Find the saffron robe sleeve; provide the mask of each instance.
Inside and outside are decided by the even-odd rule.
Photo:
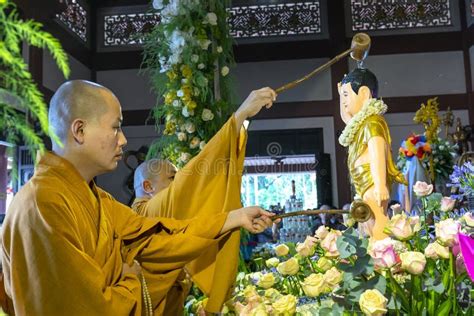
[[[185,167],[178,171],[172,184],[167,188],[146,202],[141,202],[141,206],[137,208],[139,214],[151,217],[155,216],[170,217],[178,219],[186,219],[203,216],[213,216],[242,207],[240,193],[247,134],[243,127],[238,133],[234,115],[233,115],[197,156],[192,159]],[[206,307],[207,311],[216,313],[220,311],[223,304],[231,295],[235,281],[239,257],[240,231],[235,231],[215,245],[211,247],[198,258],[186,266],[186,269],[200,289],[209,297]],[[158,286],[154,283],[150,287]],[[203,226],[206,230],[208,225]]]
[[[80,186],[70,187],[54,178],[41,176],[49,181],[32,179],[12,202],[3,230],[3,264],[7,294],[13,299],[16,315],[142,315],[141,284],[134,274],[122,274],[123,254],[129,263],[136,259],[142,262],[152,272],[165,274],[176,269],[180,269],[207,248],[217,242],[214,238],[219,232],[227,216],[220,216],[213,221],[213,228],[207,231],[198,229],[202,222],[144,218],[137,215],[129,208],[117,202],[98,188],[98,198]],[[98,222],[91,221],[90,208],[95,202],[98,207]]]

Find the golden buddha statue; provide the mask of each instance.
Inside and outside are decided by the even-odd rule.
[[[382,239],[386,237],[383,231],[388,220],[386,213],[390,192],[389,188],[393,182],[405,183],[404,176],[396,167],[393,161],[390,147],[391,139],[388,127],[382,115],[387,111],[387,107],[382,100],[376,99],[377,95],[378,85],[375,75],[367,69],[357,68],[344,77],[339,85],[340,103],[340,111],[342,120],[347,124],[339,139],[341,145],[348,148],[348,165],[351,181],[355,189],[357,196],[367,203],[371,208],[374,214],[374,218],[366,223],[362,224],[366,233],[375,239]]]

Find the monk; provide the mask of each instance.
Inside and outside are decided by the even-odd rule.
[[[272,224],[270,218],[272,214],[257,207],[240,208],[229,212],[182,221],[171,219],[141,217],[94,184],[93,177],[116,169],[127,141],[120,127],[122,119],[120,103],[111,91],[102,86],[86,81],[71,81],[62,85],[55,93],[50,103],[49,120],[51,129],[63,144],[53,142],[53,151],[45,153],[39,160],[33,177],[18,193],[13,200],[3,226],[2,238],[3,254],[2,258],[6,293],[12,298],[15,311],[17,315],[142,315],[161,314],[162,307],[153,305],[144,274],[159,276],[164,289],[161,293],[155,292],[155,300],[165,296],[169,286],[187,263],[198,257],[204,250],[217,243],[225,243],[227,233],[242,227],[254,233],[261,232]],[[272,99],[262,100],[263,104],[270,104]]]
[[[247,136],[243,122],[258,113],[262,108],[262,99],[269,101],[267,109],[276,98],[276,93],[268,87],[251,92],[238,109],[212,138],[199,154],[178,171],[170,162],[155,159],[142,163],[135,172],[135,190],[137,198],[131,207],[142,215],[152,217],[158,216],[180,219],[188,219],[198,215],[210,216],[242,207],[240,195],[241,181]],[[195,283],[209,298],[205,307],[206,311],[216,313],[220,312],[223,304],[232,293],[238,266],[240,238],[239,231],[233,231],[225,244],[217,244],[209,248],[198,258],[187,265],[167,295],[166,300],[174,304],[165,308],[167,315],[182,315],[181,309],[173,309],[183,305],[190,284],[185,276],[189,273]],[[149,282],[152,296],[156,282],[151,277]]]

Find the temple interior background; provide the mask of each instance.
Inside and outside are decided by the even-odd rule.
[[[460,130],[464,131],[467,150],[472,149],[474,114],[473,103],[474,7],[470,1],[447,0],[439,1],[381,1],[307,1],[243,0],[231,2],[229,23],[234,40],[235,67],[231,69],[238,102],[242,102],[251,90],[266,86],[276,87],[302,76],[348,48],[353,34],[366,31],[372,38],[372,46],[364,65],[373,71],[379,79],[379,94],[390,108],[385,116],[392,134],[392,153],[396,159],[400,144],[409,134],[423,132],[423,126],[411,120],[422,103],[433,97],[438,97],[441,116],[449,109],[460,122]],[[316,208],[324,204],[340,207],[352,200],[344,148],[336,141],[344,126],[339,114],[339,100],[337,84],[343,76],[357,65],[349,58],[344,58],[329,69],[299,86],[280,95],[277,102],[271,109],[263,111],[250,122],[245,173],[242,183],[242,199],[245,205],[257,204],[269,208],[287,205],[292,195],[296,194],[298,208]],[[142,68],[142,45],[139,35],[150,31],[153,25],[160,22],[160,16],[152,12],[149,0],[109,0],[29,1],[17,0],[17,4],[22,16],[40,21],[46,30],[59,39],[68,54],[71,70],[70,79],[85,79],[99,83],[111,89],[121,101],[124,119],[123,128],[128,141],[129,160],[121,162],[117,171],[96,178],[97,183],[123,203],[130,203],[133,193],[130,189],[130,178],[137,163],[149,144],[159,136],[149,112],[156,102],[156,95],[151,91],[148,75]],[[23,46],[23,55],[36,82],[48,101],[52,94],[65,80],[48,53],[33,47]],[[17,146],[19,178],[8,185],[0,210],[3,214],[12,195],[33,174],[32,160],[24,146]],[[456,120],[447,130],[445,125],[439,135],[450,135],[456,132]],[[422,15],[418,9],[420,2],[424,5]],[[292,190],[291,180],[295,181],[295,194]],[[2,175],[7,176],[5,163]]]

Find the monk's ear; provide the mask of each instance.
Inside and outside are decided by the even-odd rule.
[[[372,98],[372,94],[370,89],[366,86],[362,86],[359,88],[358,95],[358,96],[364,100],[366,100]]]
[[[71,126],[71,130],[72,136],[77,143],[79,144],[83,144],[84,142],[84,133],[85,121],[81,119],[76,119],[72,122]]]
[[[147,193],[150,193],[154,191],[154,189],[150,181],[149,180],[145,180],[142,182],[142,186],[143,190]]]

